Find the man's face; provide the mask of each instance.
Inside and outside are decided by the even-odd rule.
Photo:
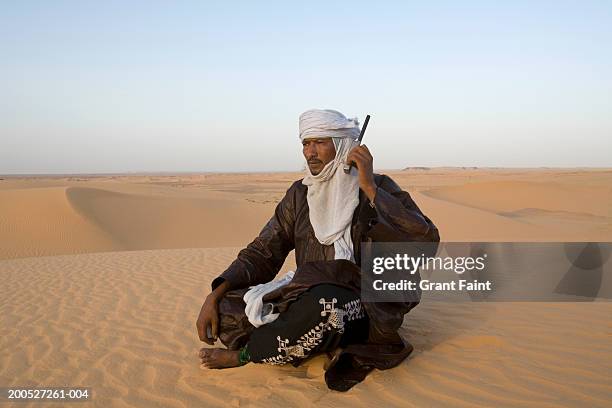
[[[306,160],[312,175],[316,175],[320,173],[327,163],[331,162],[335,157],[336,153],[334,144],[332,138],[313,138],[311,139],[306,139],[302,141],[303,149],[303,154]]]

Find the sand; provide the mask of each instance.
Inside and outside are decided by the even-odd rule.
[[[82,406],[335,406],[531,406],[536,407],[581,406],[606,407],[612,405],[612,302],[572,303],[461,303],[424,302],[407,316],[400,332],[416,347],[410,358],[394,370],[376,371],[348,393],[330,392],[323,382],[323,355],[298,368],[255,365],[220,371],[200,370],[195,352],[202,346],[195,332],[195,319],[212,279],[224,270],[239,250],[257,234],[292,181],[300,174],[165,175],[20,177],[1,176],[0,184],[0,357],[0,386],[88,386],[93,390],[93,401]],[[437,223],[444,241],[612,241],[612,170],[602,169],[421,169],[387,172],[412,196],[423,211]],[[293,258],[282,269],[293,268]]]

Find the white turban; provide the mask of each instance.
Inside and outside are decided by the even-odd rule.
[[[342,113],[332,110],[310,110],[300,115],[300,139],[317,138],[332,138],[336,151],[336,157],[325,166],[319,174],[312,175],[306,163],[306,175],[301,183],[308,187],[307,199],[310,219],[316,237],[322,245],[334,245],[335,253],[335,259],[346,259],[354,261],[354,253],[351,235],[351,227],[353,214],[359,202],[359,185],[357,171],[354,167],[349,175],[342,170],[349,152],[356,144],[360,131],[357,119],[347,119]]]
[[[300,115],[299,122],[300,139],[303,140],[309,138],[323,138],[332,137],[357,139],[360,133],[359,124],[357,118],[348,119],[340,112],[333,110],[322,110],[314,109],[305,112]]]

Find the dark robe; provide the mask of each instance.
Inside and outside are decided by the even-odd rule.
[[[229,282],[230,289],[219,303],[220,319],[220,340],[230,349],[237,349],[245,345],[253,328],[246,317],[242,297],[249,286],[271,281],[277,274],[289,253],[295,249],[297,269],[293,280],[287,285],[267,295],[264,300],[274,303],[281,313],[302,293],[315,285],[327,283],[346,287],[359,293],[361,282],[360,258],[362,242],[439,242],[438,230],[431,220],[423,214],[407,192],[403,191],[389,176],[375,174],[374,179],[378,187],[373,206],[363,191],[359,189],[359,203],[354,213],[351,228],[355,263],[344,260],[334,260],[335,251],[333,245],[321,245],[316,238],[310,221],[306,187],[301,180],[294,182],[276,208],[274,215],[263,228],[258,237],[239,253],[236,260],[212,283],[213,290],[225,280]],[[404,315],[419,302],[362,302],[370,321],[368,339],[366,343],[349,345],[335,358],[325,375],[327,385],[333,389],[345,391],[363,379],[372,368],[387,369],[396,366],[412,352],[412,346],[401,339],[397,331],[403,322]]]

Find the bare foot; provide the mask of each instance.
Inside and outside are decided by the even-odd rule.
[[[199,353],[202,363],[201,367],[212,369],[220,369],[240,366],[239,355],[240,351],[235,351],[218,348],[202,348]]]

